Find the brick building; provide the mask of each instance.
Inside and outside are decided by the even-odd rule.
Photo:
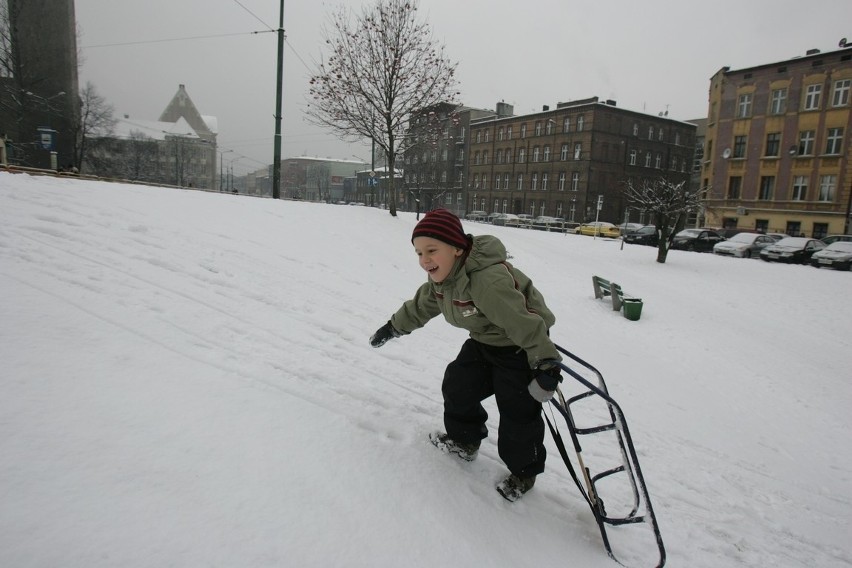
[[[852,202],[852,179],[848,167],[850,151],[849,134],[852,129],[852,49],[844,48],[825,53],[812,49],[803,57],[736,70],[724,67],[712,77],[710,85],[706,148],[702,172],[703,183],[708,189],[706,208],[708,224],[816,237],[849,231],[849,219]]]
[[[600,102],[597,97],[559,104],[552,110],[546,106],[538,113],[519,116],[502,116],[496,114],[471,121],[466,210],[564,217],[567,221],[582,222],[595,219],[598,196],[604,196],[599,220],[618,223],[624,220],[628,204],[623,193],[627,182],[637,183],[662,177],[673,183],[689,182],[695,150],[695,124],[618,108],[615,101]],[[631,219],[641,218],[641,212],[636,212]]]

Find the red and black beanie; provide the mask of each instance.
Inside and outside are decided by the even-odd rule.
[[[412,243],[415,237],[428,237],[436,239],[453,246],[466,251],[471,247],[471,241],[468,236],[464,233],[461,222],[457,216],[451,212],[445,209],[436,209],[425,214],[415,227],[412,236]]]

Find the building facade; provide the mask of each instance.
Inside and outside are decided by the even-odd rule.
[[[217,146],[218,122],[215,116],[201,115],[186,90],[185,85],[181,84],[159,119],[155,121],[133,118],[127,115],[117,119],[113,133],[91,140],[85,158],[85,172],[104,177],[113,177],[162,184],[224,191],[226,189],[222,155]]]
[[[538,113],[519,116],[502,116],[496,114],[471,121],[469,152],[470,163],[466,181],[466,210],[552,216],[579,223],[597,219],[618,224],[626,219],[629,205],[624,194],[627,184],[662,178],[673,183],[689,183],[695,151],[695,125],[661,116],[654,116],[618,108],[615,101],[600,102],[597,97],[568,103],[560,103],[552,110],[546,106]],[[631,212],[631,220],[644,221],[642,211]]]
[[[74,162],[80,107],[74,0],[0,0],[0,26],[2,33],[0,65],[0,137],[6,138],[6,158],[10,164],[39,168],[64,167]]]
[[[714,226],[737,227],[815,237],[849,232],[852,201],[852,178],[848,169],[850,151],[849,136],[852,126],[852,49],[846,48],[826,53],[811,49],[804,57],[737,70],[724,67],[713,76],[710,83],[706,151],[702,165],[702,177],[708,190],[706,202],[707,223]]]

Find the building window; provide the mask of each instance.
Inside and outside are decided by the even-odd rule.
[[[447,181],[447,172],[445,171],[444,170],[441,174],[441,182],[446,185]]]
[[[526,132],[527,130],[526,125],[525,123],[521,125],[520,134],[521,139],[524,139],[526,136]]]
[[[563,132],[566,133],[570,131],[570,117],[566,116],[563,121]]]
[[[584,130],[584,115],[579,115],[577,118],[576,125],[576,129],[579,133],[580,132]]]
[[[488,164],[489,162],[489,153],[486,149],[486,151],[483,151],[483,164]]]
[[[537,173],[532,173],[531,176],[531,182],[530,189],[534,191],[537,189],[538,175]]]
[[[534,128],[535,136],[539,136],[542,134],[541,123],[542,122],[536,122]]]
[[[671,170],[676,171],[677,171],[678,167],[678,158],[677,156],[673,156],[671,160]]]
[[[784,114],[786,111],[786,107],[787,89],[777,89],[772,91],[770,101],[770,114],[775,115]]]
[[[548,162],[550,161],[550,155],[551,149],[549,145],[548,145],[544,147],[543,152],[543,161]]]
[[[822,85],[820,84],[815,84],[807,86],[806,91],[804,107],[804,110],[816,110],[820,109]]]
[[[818,197],[818,201],[827,202],[833,202],[835,198],[835,192],[837,176],[832,174],[833,175],[822,175],[820,178],[820,184]]]
[[[479,165],[481,163],[480,152],[478,151],[477,150],[474,154],[474,163],[475,165]]]
[[[488,186],[488,176],[487,174],[483,174],[482,177],[482,185],[483,189],[487,188]]]
[[[463,193],[459,192],[460,193],[457,193],[456,201],[457,207],[461,208],[461,207],[463,203]]]
[[[535,162],[539,162],[539,147],[535,146],[533,150],[532,158],[532,162],[537,163]]]
[[[555,123],[552,119],[548,119],[546,123],[546,134],[549,135],[553,133],[553,130]]]
[[[658,130],[658,141],[663,141],[664,139],[664,132],[662,127],[661,126]]]
[[[633,136],[638,136],[639,134],[639,127],[638,123],[634,123],[633,126]]]
[[[752,101],[753,95],[750,93],[745,93],[738,96],[737,113],[737,118],[746,118],[751,116],[752,110]]]
[[[518,163],[524,163],[526,159],[526,149],[524,148],[519,148],[518,151]]]
[[[499,175],[495,175],[494,184],[494,189],[496,190],[500,190],[500,175],[498,174]]]
[[[797,221],[787,221],[785,233],[791,236],[803,236],[801,232],[801,222]]]
[[[742,177],[738,176],[733,176],[729,178],[728,191],[728,199],[732,199],[735,200],[740,198],[741,194],[742,181]]]
[[[629,157],[629,165],[636,165],[637,153],[638,152],[634,149],[630,150]]]
[[[766,139],[765,156],[770,157],[776,157],[779,155],[780,147],[781,133],[768,133]]]
[[[509,184],[510,182],[510,177],[509,173],[505,173],[504,176],[503,181],[503,185],[504,189],[509,190],[510,188]]]
[[[804,201],[807,195],[808,181],[808,176],[800,175],[794,177],[792,189],[792,194],[791,199],[794,201]]]
[[[646,152],[645,158],[645,162],[644,166],[647,167],[651,167],[651,158],[652,160],[651,154],[650,152]]]
[[[581,159],[582,153],[582,143],[576,143],[574,149],[574,159],[577,160]]]
[[[648,133],[648,139],[651,140],[653,139],[654,130],[653,126],[649,126]]]
[[[490,129],[486,129],[484,132],[484,140],[486,143],[489,142],[490,138]]]
[[[569,147],[568,144],[562,144],[560,157],[561,161],[566,161],[568,158]]]
[[[679,146],[680,144],[680,134],[681,133],[677,132],[675,134],[675,145]]]
[[[481,130],[477,130],[475,138],[475,142],[478,143],[482,142],[481,141]]]
[[[662,155],[659,153],[656,154],[655,164],[655,168],[657,169],[661,169],[662,163]]]
[[[565,191],[566,173],[564,172],[560,172],[559,176],[558,185],[558,190],[560,191]]]
[[[578,191],[579,187],[579,176],[580,176],[579,172],[572,172],[571,185],[571,191]]]
[[[512,126],[508,126],[507,129],[507,140],[511,140],[512,138],[513,127]]]
[[[746,154],[747,142],[747,136],[742,135],[740,136],[735,136],[734,141],[733,158],[744,158]]]
[[[804,131],[800,132],[800,136],[798,152],[799,155],[810,156],[814,154],[815,138],[815,131]]]
[[[495,199],[494,203],[493,212],[500,212],[500,203],[499,199]]]
[[[502,164],[503,162],[503,151],[499,149],[495,151],[495,163],[498,164]]]
[[[843,128],[828,128],[828,135],[826,141],[826,154],[833,155],[840,154],[842,148]]]
[[[504,137],[504,129],[502,126],[500,129],[499,127],[497,138],[498,141],[503,141]]]
[[[523,174],[518,174],[517,177],[517,183],[516,188],[519,192],[523,190]]]
[[[548,188],[548,184],[549,174],[547,173],[542,173],[541,184],[541,190],[545,192]]]
[[[474,189],[480,189],[480,176],[477,174],[475,174],[474,177]]]
[[[820,239],[828,235],[828,223],[813,223],[813,227],[812,236],[813,238]]]
[[[775,180],[775,176],[762,176],[760,182],[759,192],[758,199],[766,201],[772,199],[773,195]]]
[[[839,80],[834,83],[834,89],[832,99],[832,106],[836,107],[845,106],[849,103],[850,89],[852,86],[852,80],[848,79],[843,80]]]
[[[445,205],[451,206],[453,201],[453,197],[452,193],[447,192],[445,199]]]

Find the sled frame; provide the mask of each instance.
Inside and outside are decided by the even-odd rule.
[[[557,349],[575,363],[595,375],[597,379],[597,386],[563,362],[558,363],[563,372],[581,384],[587,390],[566,400],[561,389],[557,389],[556,395],[550,402],[564,418],[576,454],[578,466],[582,476],[582,484],[576,473],[558,429],[545,414],[550,431],[575,483],[589,505],[600,531],[604,546],[609,557],[622,564],[613,552],[606,527],[640,523],[647,523],[652,529],[660,557],[655,568],[662,568],[666,560],[665,549],[638,459],[624,414],[617,402],[609,395],[603,376],[595,367],[557,344]],[[622,458],[621,464],[593,475],[590,469],[584,463],[580,441],[583,436],[608,431],[614,431]],[[613,517],[606,514],[604,503],[597,491],[597,482],[619,473],[624,473],[629,483],[633,502],[629,514]],[[602,425],[588,428],[577,428],[571,405],[590,397],[600,397],[606,403],[610,421]]]

